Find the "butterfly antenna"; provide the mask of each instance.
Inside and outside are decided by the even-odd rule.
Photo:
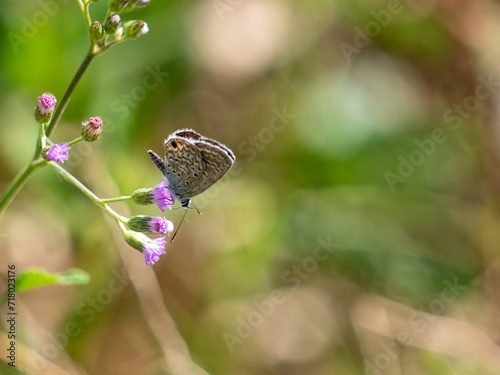
[[[185,212],[181,220],[181,221],[178,226],[170,242],[171,243],[173,242],[180,227],[184,220],[187,213],[187,209],[185,209]]]
[[[194,203],[195,202],[190,202],[193,204],[197,211],[199,215],[203,215],[202,214]]]

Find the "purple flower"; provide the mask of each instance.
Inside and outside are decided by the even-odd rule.
[[[45,154],[45,157],[53,161],[60,162],[64,163],[65,160],[68,160],[69,157],[68,152],[71,147],[69,147],[67,143],[62,143],[60,144],[55,144],[51,146]]]
[[[171,210],[175,200],[172,196],[168,188],[168,184],[166,180],[162,180],[162,182],[155,187],[151,192],[153,195],[153,201],[158,207],[162,212],[165,212],[165,207]]]
[[[165,234],[173,231],[173,222],[169,221],[163,217],[151,217],[148,224],[149,224],[149,228],[150,232]]]
[[[164,234],[172,232],[174,227],[173,223],[163,217],[152,217],[145,215],[136,215],[128,220],[127,225],[132,230],[140,232],[160,234]]]
[[[161,238],[152,239],[144,245],[143,252],[144,258],[147,265],[153,264],[157,262],[162,254],[166,253],[164,249],[167,242],[165,237],[159,237]]]
[[[124,232],[124,236],[127,243],[132,247],[138,250],[143,253],[145,261],[147,265],[153,264],[159,260],[160,255],[165,254],[165,246],[167,242],[166,238],[162,237],[154,239],[151,239],[145,235],[141,233],[128,230]]]
[[[54,108],[57,102],[56,98],[49,94],[45,93],[41,95],[43,96],[38,97],[38,104],[37,106],[39,111],[41,115],[45,115],[52,114],[54,110]]]

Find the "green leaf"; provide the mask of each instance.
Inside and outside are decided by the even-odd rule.
[[[56,284],[61,285],[81,285],[89,283],[90,279],[89,274],[83,270],[76,268],[60,273],[50,272],[41,268],[30,268],[23,271],[16,280],[16,292],[18,293],[25,290],[43,286]]]
[[[42,268],[28,268],[21,272],[21,273],[17,278],[15,282],[15,292],[16,294],[22,291],[48,285],[79,285],[88,284],[90,280],[89,274],[85,271],[77,268],[73,268],[61,273],[50,272]],[[8,290],[0,296],[0,305],[7,301],[8,297]]]

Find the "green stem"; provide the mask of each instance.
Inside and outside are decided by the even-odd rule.
[[[61,100],[56,108],[51,120],[46,130],[46,136],[50,138],[58,123],[64,111],[75,88],[88,67],[91,62],[96,55],[93,51],[92,46],[76,73],[69,85]],[[34,158],[39,158],[42,148],[40,143],[39,143],[36,150]]]
[[[71,174],[67,171],[61,166],[57,163],[53,162],[48,162],[48,164],[54,168],[65,180],[73,185],[77,188],[103,210],[119,223],[122,222],[124,223],[128,221],[128,219],[120,215],[113,210],[103,201]]]
[[[72,146],[83,141],[83,138],[81,137],[78,138],[73,140],[69,142],[68,141],[68,146]]]
[[[8,187],[4,194],[0,200],[0,219],[3,213],[17,194],[27,181],[33,172],[37,169],[47,164],[46,160],[34,160],[20,172]]]
[[[42,150],[46,147],[47,139],[46,135],[45,134],[45,125],[44,123],[40,123],[40,131],[39,136],[40,142],[40,146]]]
[[[118,202],[130,200],[133,198],[130,196],[120,196],[122,197],[109,198],[105,199],[101,199],[101,202],[106,203]]]

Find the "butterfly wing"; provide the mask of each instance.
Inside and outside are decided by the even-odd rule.
[[[187,191],[188,196],[192,197],[201,193],[206,190],[227,173],[234,164],[235,158],[233,153],[225,146],[215,141],[213,141],[207,138],[204,138],[194,142],[194,144],[200,152],[204,165],[202,177],[196,184],[190,186],[190,187]]]
[[[172,193],[180,200],[191,197],[186,191],[193,185],[196,186],[198,181],[202,178],[205,167],[201,154],[197,147],[192,143],[186,139],[177,137],[173,133],[165,142],[165,176],[169,183],[169,187]]]
[[[197,195],[206,190],[227,173],[234,163],[235,157],[232,151],[227,147],[217,141],[202,136],[193,130],[189,129],[180,129],[170,135],[165,142],[165,176],[168,180],[171,191],[179,200],[188,199]]]

